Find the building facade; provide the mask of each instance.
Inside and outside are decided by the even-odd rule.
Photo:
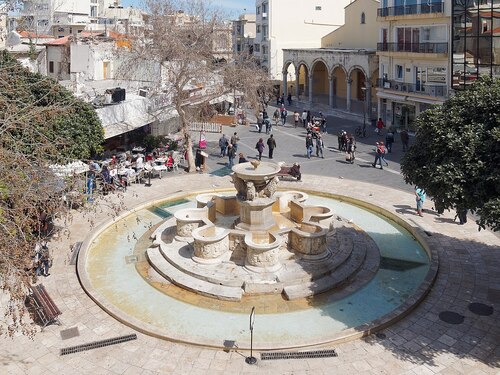
[[[76,35],[92,25],[98,25],[99,21],[104,15],[104,10],[111,6],[119,6],[120,2],[116,0],[24,0],[23,7],[20,18],[21,23],[18,22],[17,27],[40,34],[50,34],[59,38],[69,35]]]
[[[254,45],[254,56],[259,60],[261,65],[268,70],[273,79],[281,81],[283,66],[283,49],[296,48],[319,48],[322,37],[342,25],[344,20],[344,7],[349,4],[352,0],[317,0],[313,2],[300,0],[256,0],[256,37]]]
[[[232,21],[232,41],[233,45],[232,49],[236,59],[240,55],[246,54],[247,55],[252,55],[253,53],[255,36],[256,34],[256,14],[241,14],[238,19]]]
[[[285,96],[290,93],[297,98],[301,98],[313,103],[319,103],[351,112],[365,113],[369,119],[376,113],[372,104],[375,100],[375,87],[377,82],[379,65],[376,53],[376,47],[378,39],[378,25],[376,21],[376,14],[379,3],[375,0],[356,0],[345,7],[345,23],[334,31],[324,36],[321,40],[321,49],[284,49],[283,85]],[[289,74],[293,68],[295,74]]]
[[[493,77],[500,77],[500,0],[485,0],[481,1],[459,0],[452,0],[452,62],[451,66],[452,72],[452,88],[456,90],[464,89],[481,75],[485,75]]]
[[[451,34],[451,1],[421,0],[382,0],[376,16],[380,26],[377,52],[379,59],[379,71],[380,77],[377,87],[378,113],[387,125],[397,129],[413,129],[413,123],[418,114],[436,104],[441,104],[450,96],[451,76],[450,72]]]

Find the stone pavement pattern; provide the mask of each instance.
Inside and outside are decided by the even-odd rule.
[[[439,251],[440,269],[434,286],[424,301],[404,319],[383,331],[385,339],[372,335],[366,338],[346,343],[325,346],[320,349],[335,348],[339,355],[335,358],[258,361],[256,365],[247,365],[244,360],[246,354],[236,351],[226,352],[160,340],[137,332],[138,340],[60,357],[59,349],[72,346],[134,333],[132,329],[110,317],[85,294],[80,286],[74,266],[69,265],[70,245],[81,240],[92,231],[87,218],[77,213],[71,224],[71,231],[50,244],[55,259],[51,275],[42,281],[62,313],[62,326],[51,325],[31,340],[18,334],[14,339],[0,337],[0,374],[252,374],[435,374],[500,374],[500,256],[500,240],[489,232],[478,232],[475,223],[458,226],[449,214],[437,218],[429,209],[422,219],[414,214],[414,195],[402,191],[352,180],[335,178],[322,178],[305,175],[303,183],[283,182],[282,186],[292,189],[308,189],[348,195],[376,204],[402,217],[416,227],[431,234],[426,241]],[[152,188],[134,184],[124,196],[125,207],[131,208],[143,202],[165,197],[174,193],[232,186],[228,177],[217,177],[204,174],[171,176],[153,182]],[[472,302],[481,302],[494,307],[494,314],[487,316],[480,316],[468,311],[468,304]],[[462,324],[452,325],[439,320],[439,313],[448,310],[462,314],[466,318]],[[94,223],[98,224],[111,219],[110,213],[104,208],[96,210]],[[60,331],[77,326],[81,335],[65,340],[61,340]],[[258,324],[254,333],[258,336]]]

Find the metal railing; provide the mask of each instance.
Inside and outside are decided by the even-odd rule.
[[[431,42],[416,43],[398,42],[392,43],[386,42],[377,43],[377,51],[398,52],[426,53],[448,53],[448,42],[441,42],[437,43]]]
[[[432,2],[428,3],[409,5],[404,5],[392,7],[386,7],[377,9],[377,16],[380,17],[398,16],[409,15],[427,14],[438,13],[443,13],[444,9],[444,2]]]
[[[377,87],[389,90],[406,93],[412,93],[426,95],[434,97],[448,97],[448,89],[446,85],[433,85],[421,83],[416,84],[391,80],[377,79]]]

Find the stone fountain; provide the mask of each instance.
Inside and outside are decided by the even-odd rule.
[[[274,163],[254,161],[235,165],[231,176],[237,194],[204,193],[196,197],[197,207],[179,210],[156,229],[152,235],[153,244],[147,251],[148,260],[154,270],[169,281],[194,292],[220,299],[239,300],[245,295],[282,293],[285,298],[292,299],[308,297],[343,285],[348,278],[362,268],[367,249],[357,249],[351,244],[333,240],[334,225],[332,218],[334,214],[329,207],[307,205],[308,194],[298,191],[278,191],[280,166]]]

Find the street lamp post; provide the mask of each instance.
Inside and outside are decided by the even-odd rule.
[[[367,90],[366,86],[362,87],[361,86],[362,93],[363,91],[363,137],[367,136],[366,135],[366,124],[367,100]]]

